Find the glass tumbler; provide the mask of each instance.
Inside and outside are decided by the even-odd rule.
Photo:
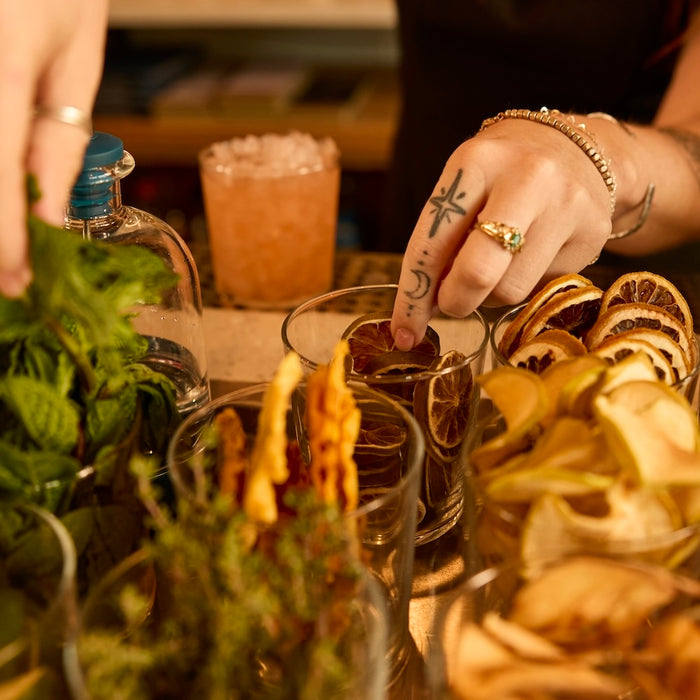
[[[199,154],[200,172],[216,290],[223,305],[263,308],[289,308],[309,297],[328,290],[332,284],[336,237],[340,173],[337,148],[331,139],[314,139],[307,134],[292,132],[288,134],[264,134],[211,144]]]
[[[366,661],[374,669],[368,677],[372,688],[383,665],[387,672],[382,676],[390,683],[404,671],[412,649],[408,621],[412,582],[416,517],[416,502],[424,453],[423,435],[409,412],[387,396],[362,386],[352,386],[355,400],[361,412],[361,435],[372,435],[380,425],[392,436],[392,444],[378,444],[375,439],[359,440],[353,452],[358,466],[359,488],[359,507],[348,515],[357,531],[362,533],[362,560],[372,578],[379,584],[387,607],[387,638],[385,652]],[[207,450],[207,430],[217,413],[227,407],[233,407],[238,414],[248,437],[248,447],[252,446],[264,397],[268,384],[257,384],[223,395],[187,418],[174,434],[169,450],[168,465],[177,498],[192,499],[200,486],[193,478],[192,461]],[[303,456],[307,449],[303,417],[305,402],[305,385],[303,381],[292,396],[288,413],[288,438],[298,441]]]
[[[429,335],[434,357],[428,365],[413,352],[403,353],[396,351],[387,328],[397,291],[396,284],[362,286],[334,291],[308,300],[293,310],[282,323],[282,339],[286,352],[293,351],[299,355],[306,372],[310,373],[319,365],[329,362],[336,343],[342,338],[355,335],[357,327],[366,321],[372,335],[369,339],[371,360],[359,370],[356,360],[348,375],[351,381],[367,385],[396,399],[415,417],[423,433],[426,449],[422,480],[417,503],[418,517],[416,544],[424,544],[435,540],[453,527],[463,512],[464,443],[473,427],[479,391],[474,379],[482,371],[488,338],[488,324],[477,310],[461,320],[437,314],[431,321]],[[379,324],[382,337],[375,337],[373,324]],[[451,364],[447,358],[458,358]]]

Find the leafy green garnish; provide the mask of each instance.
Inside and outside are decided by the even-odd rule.
[[[147,465],[140,463],[142,497],[154,519],[154,535],[146,544],[140,566],[108,592],[113,596],[108,606],[107,592],[87,603],[80,646],[81,662],[92,697],[113,697],[117,689],[132,700],[175,697],[192,698],[310,700],[318,698],[362,697],[361,671],[367,671],[368,662],[355,669],[352,661],[367,660],[368,638],[364,617],[361,568],[353,533],[337,507],[320,504],[310,488],[288,491],[284,500],[295,515],[282,517],[278,523],[257,533],[241,508],[233,511],[231,498],[215,495],[203,500],[179,500],[176,517],[158,507]],[[145,561],[155,574],[155,584],[149,576]],[[96,614],[111,609],[107,619]]]
[[[130,317],[137,304],[157,302],[165,289],[176,283],[176,277],[153,252],[138,246],[124,246],[86,240],[75,233],[58,229],[29,216],[30,246],[34,278],[23,297],[16,299],[0,298],[0,498],[38,499],[43,478],[57,478],[59,474],[46,474],[44,465],[54,457],[62,479],[71,466],[74,477],[83,466],[114,468],[115,449],[118,445],[120,458],[134,452],[153,452],[163,455],[170,435],[178,418],[174,400],[175,389],[170,380],[140,362],[147,349],[147,341],[134,330]]]
[[[154,252],[140,246],[119,245],[83,239],[79,234],[51,226],[30,214],[28,224],[33,280],[23,296],[14,300],[0,295],[0,505],[32,503],[50,510],[66,521],[77,544],[83,569],[92,567],[112,546],[105,532],[123,527],[108,515],[112,510],[135,519],[143,516],[128,466],[132,455],[150,454],[164,462],[167,443],[179,420],[175,388],[171,381],[142,362],[148,349],[147,340],[134,329],[132,319],[140,304],[158,302],[164,292],[176,283],[177,277]],[[10,562],[26,533],[25,525],[10,517],[11,510],[0,508],[0,556]],[[126,548],[136,546],[140,538],[132,536]],[[25,549],[24,561],[31,564],[31,549]]]

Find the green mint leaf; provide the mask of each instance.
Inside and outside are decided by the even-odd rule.
[[[52,386],[30,377],[22,376],[7,376],[0,380],[0,398],[20,422],[36,445],[47,450],[54,450],[60,453],[69,453],[77,446],[81,416],[77,407],[73,401],[59,394]]]

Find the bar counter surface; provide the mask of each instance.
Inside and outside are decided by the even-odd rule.
[[[269,380],[283,355],[281,326],[287,312],[218,307],[206,247],[193,245],[192,249],[199,269],[204,305],[204,327],[212,392],[216,396],[244,385]],[[415,649],[405,673],[396,681],[389,694],[389,699],[431,698],[426,677],[426,661],[431,649],[433,625],[452,589],[468,575],[469,567],[464,558],[466,529],[459,522],[453,529],[435,542],[416,547],[414,576],[409,625]],[[340,251],[336,257],[334,289],[367,284],[390,283],[398,281],[401,262],[400,254]],[[685,265],[672,271],[658,270],[674,283],[687,298],[695,320],[700,318],[700,266],[690,265]],[[625,269],[615,266],[595,265],[581,272],[604,289],[622,272],[647,269],[634,259],[625,260]],[[482,309],[489,322],[493,322],[505,309]],[[486,367],[491,366],[487,356]]]

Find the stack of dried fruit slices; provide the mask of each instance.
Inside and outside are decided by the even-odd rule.
[[[498,321],[494,328],[494,340],[497,362],[524,367],[538,374],[558,359],[591,353],[614,363],[633,352],[642,351],[650,358],[659,377],[669,384],[676,384],[698,370],[698,348],[691,311],[686,300],[675,285],[666,278],[652,272],[630,272],[619,277],[604,291],[582,275],[572,274],[559,277],[548,283],[523,306]]]

